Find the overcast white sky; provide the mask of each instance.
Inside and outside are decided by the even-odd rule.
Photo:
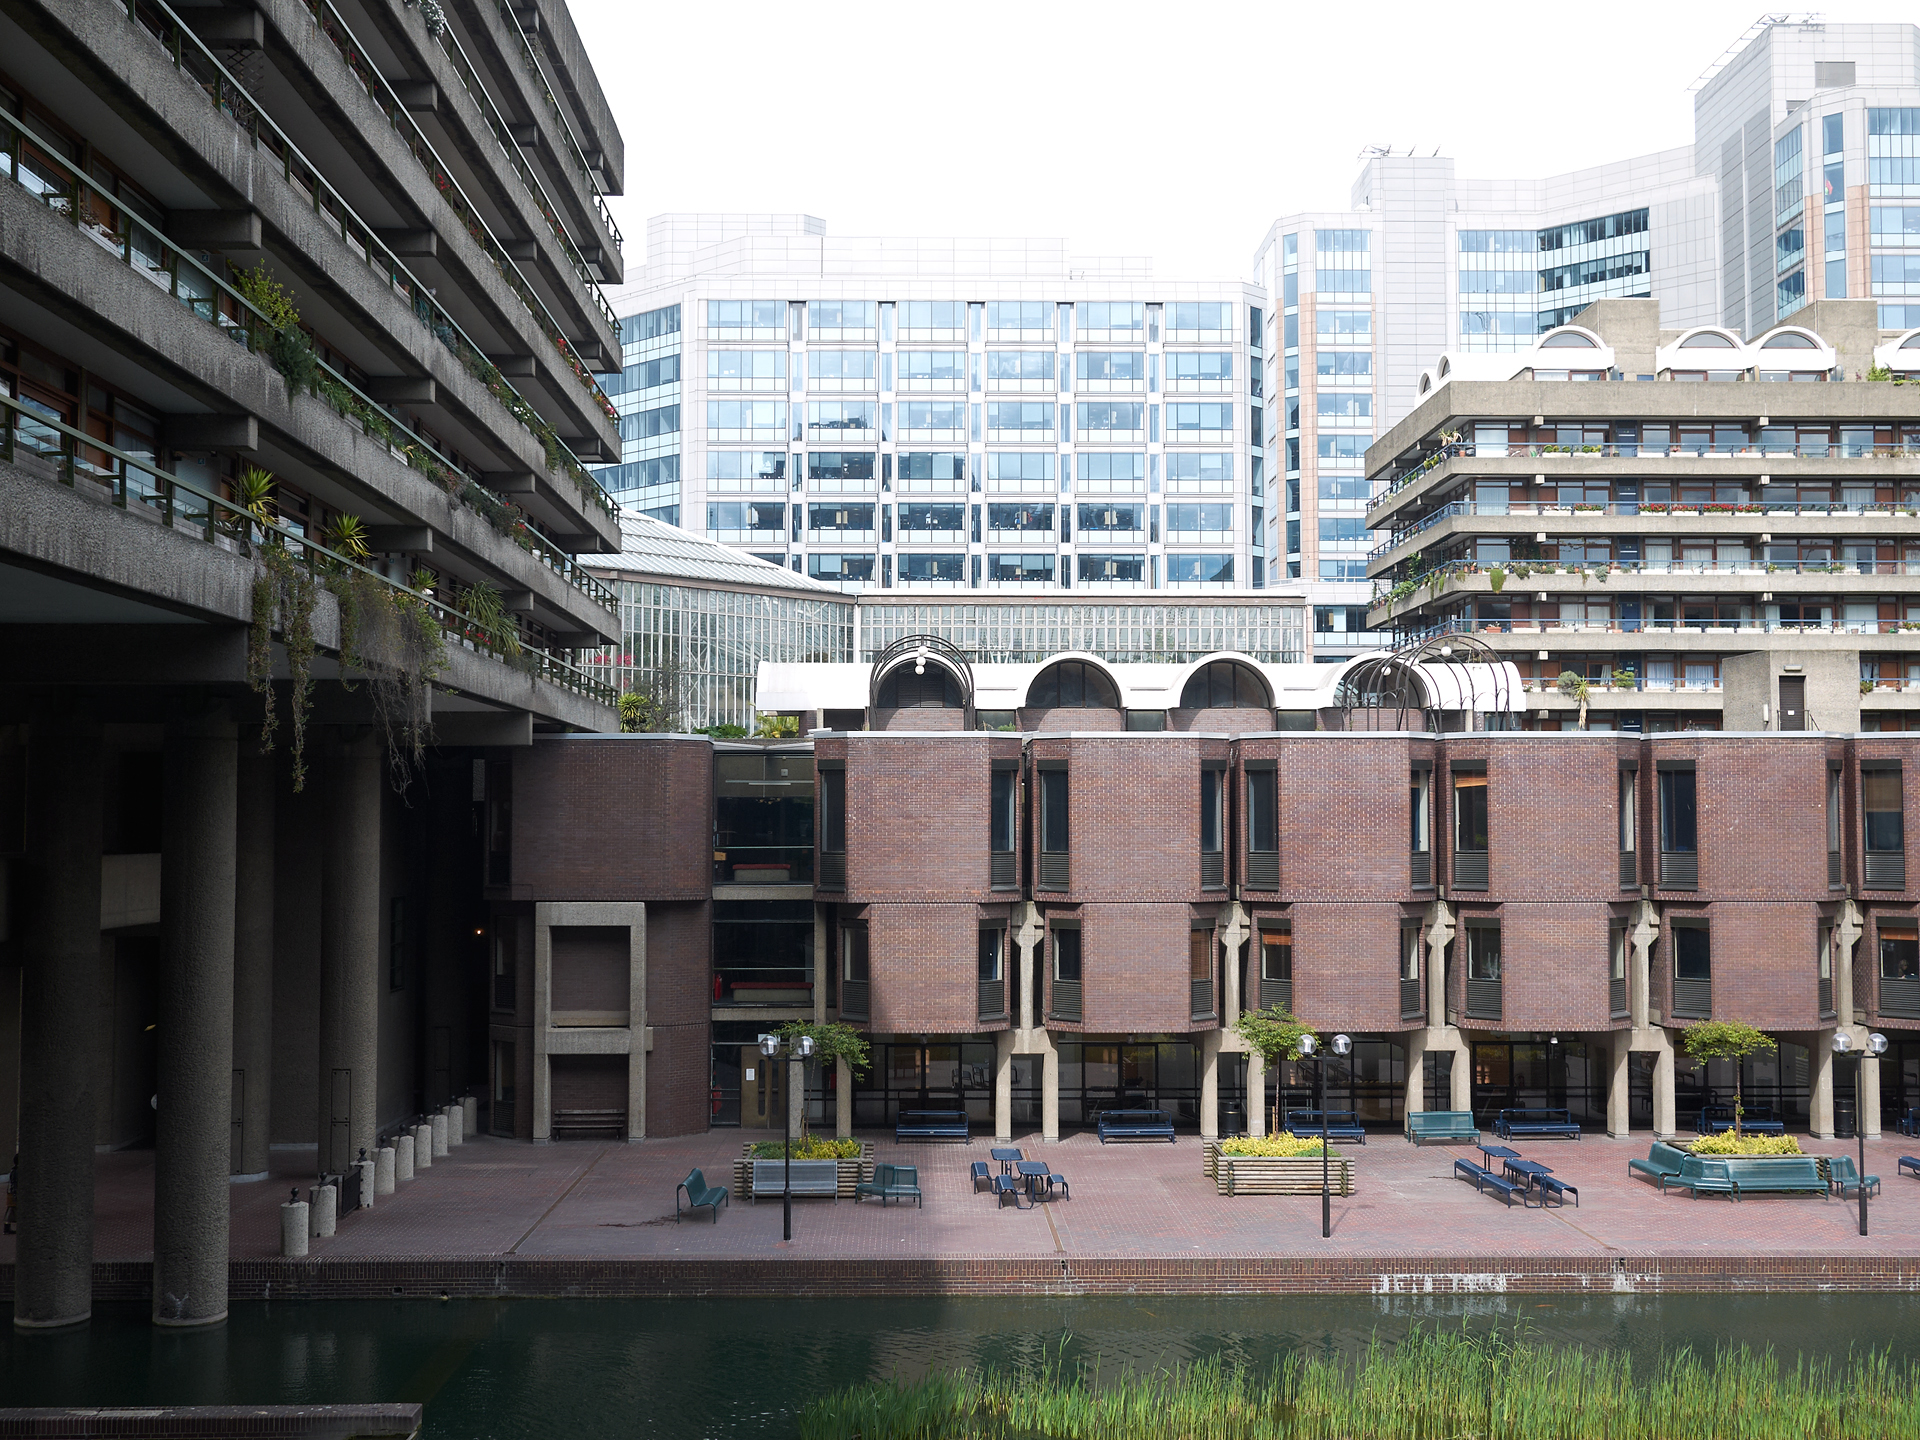
[[[634,266],[644,261],[645,217],[667,211],[810,212],[842,235],[1065,235],[1076,254],[1150,254],[1158,276],[1240,276],[1273,218],[1302,209],[1345,209],[1363,146],[1452,155],[1462,176],[1538,176],[1691,142],[1692,84],[1758,17],[1754,0],[1604,0],[1578,5],[1327,0],[1316,3],[790,3],[635,4],[633,0],[570,0],[626,140],[626,196],[612,202]],[[1831,22],[1915,21],[1920,13],[1910,0],[1855,0]]]

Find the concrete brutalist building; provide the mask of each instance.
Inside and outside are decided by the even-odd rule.
[[[618,637],[616,599],[577,558],[618,549],[617,510],[585,468],[618,453],[615,413],[593,374],[618,363],[619,333],[599,286],[620,279],[620,241],[603,198],[621,188],[622,142],[564,4],[411,6],[272,0],[239,8],[26,0],[0,16],[0,650],[8,659],[0,690],[0,1154],[15,1153],[24,1195],[12,1303],[21,1327],[61,1326],[90,1313],[95,1146],[155,1149],[154,1320],[194,1326],[226,1314],[228,1176],[265,1180],[271,1146],[317,1146],[317,1171],[339,1174],[405,1122],[456,1098],[485,1073],[468,981],[486,966],[477,897],[506,816],[488,761],[547,733],[615,728],[612,691],[574,664],[574,652]],[[266,697],[278,721],[270,751],[260,735]],[[304,785],[291,758],[304,720]]]

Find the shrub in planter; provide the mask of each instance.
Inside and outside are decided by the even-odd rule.
[[[1703,1156],[1790,1156],[1804,1154],[1796,1138],[1790,1135],[1776,1136],[1744,1135],[1736,1136],[1730,1133],[1700,1138],[1687,1147],[1690,1153]]]
[[[1230,1156],[1241,1156],[1278,1158],[1319,1157],[1322,1152],[1321,1142],[1316,1139],[1297,1139],[1287,1134],[1258,1137],[1242,1137],[1225,1140],[1221,1144],[1221,1153]]]

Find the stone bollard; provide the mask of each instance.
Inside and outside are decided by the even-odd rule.
[[[375,1180],[376,1162],[371,1159],[363,1159],[355,1163],[359,1176],[360,1207],[371,1209],[375,1201]]]
[[[282,1255],[286,1257],[305,1257],[309,1252],[309,1221],[310,1208],[307,1203],[299,1200],[297,1188],[292,1191],[293,1198],[281,1205],[281,1235]]]
[[[477,1098],[470,1094],[463,1097],[460,1103],[463,1115],[463,1133],[469,1136],[478,1134],[477,1113]]]
[[[394,1147],[389,1145],[381,1147],[376,1151],[373,1190],[375,1195],[390,1195],[394,1193],[396,1181],[396,1156]]]
[[[441,1112],[431,1116],[430,1135],[432,1156],[436,1160],[447,1156],[449,1152],[448,1137],[448,1121],[445,1113]]]
[[[394,1137],[394,1177],[396,1182],[411,1181],[414,1177],[415,1138],[411,1131],[404,1131]]]
[[[414,1128],[414,1165],[417,1172],[431,1167],[433,1157],[432,1128],[430,1124],[423,1122]]]
[[[335,1185],[327,1184],[311,1188],[311,1235],[320,1238],[331,1237],[336,1233],[337,1211],[337,1191]]]
[[[458,1102],[447,1105],[445,1113],[448,1121],[448,1142],[450,1147],[463,1144],[465,1137],[464,1109]]]

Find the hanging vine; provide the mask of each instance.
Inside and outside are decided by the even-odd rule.
[[[263,749],[271,749],[278,723],[271,645],[276,619],[282,637],[292,684],[290,697],[292,782],[294,791],[303,790],[305,776],[304,751],[311,694],[311,670],[315,649],[312,620],[319,588],[282,545],[268,542],[257,549],[264,568],[255,577],[252,592],[252,613],[247,656],[248,681],[252,689],[263,696],[264,712],[261,742]]]
[[[431,684],[446,668],[446,654],[441,627],[428,605],[410,593],[391,589],[367,572],[336,565],[324,582],[336,598],[340,616],[340,667],[343,686],[350,668],[359,672],[384,740],[392,784],[397,792],[405,795],[431,736]],[[419,573],[413,577],[414,588],[424,588],[431,579]]]

